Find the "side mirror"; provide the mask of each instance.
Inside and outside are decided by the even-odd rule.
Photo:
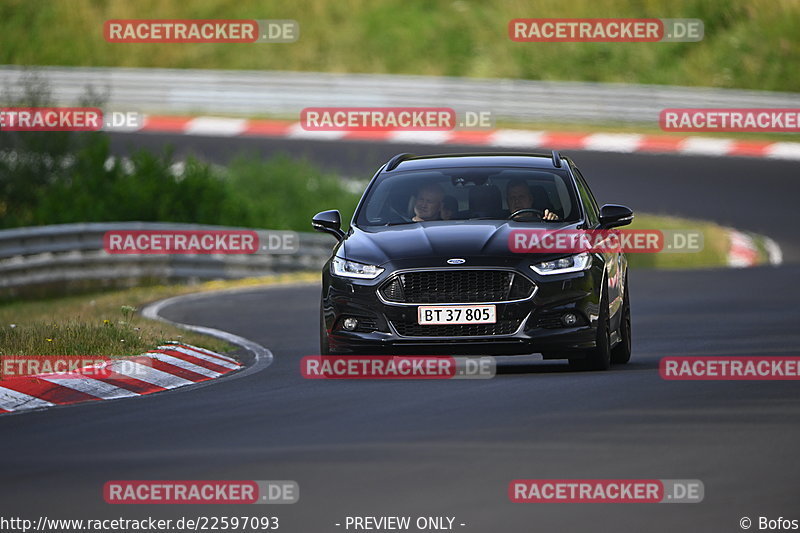
[[[338,210],[328,210],[316,214],[312,219],[312,226],[315,230],[332,234],[338,241],[342,241],[344,239],[345,235],[341,228],[341,217]]]
[[[606,229],[627,225],[631,223],[634,217],[634,214],[632,210],[626,206],[610,204],[605,204],[600,210],[600,223],[603,228]]]

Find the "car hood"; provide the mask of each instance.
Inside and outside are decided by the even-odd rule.
[[[574,229],[578,223],[520,223],[512,221],[437,221],[407,224],[395,226],[363,229],[353,227],[343,246],[344,255],[347,259],[377,265],[381,265],[393,260],[429,257],[436,258],[446,257],[448,258],[520,256],[509,250],[509,236],[513,230],[524,229]]]

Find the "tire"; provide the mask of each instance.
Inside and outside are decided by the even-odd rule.
[[[626,274],[625,290],[623,300],[622,313],[619,331],[621,341],[612,349],[611,356],[611,362],[614,364],[625,364],[629,362],[631,356],[632,350],[631,315],[630,310],[629,289]]]
[[[587,370],[598,371],[610,369],[611,359],[610,334],[609,325],[608,297],[607,290],[604,286],[601,297],[596,339],[596,348],[585,351],[585,357],[578,359],[577,358],[569,360],[570,367],[576,370]]]
[[[320,355],[331,355],[329,345],[329,341],[327,331],[325,327],[325,323],[322,302],[320,302],[320,318],[319,323],[320,333]]]

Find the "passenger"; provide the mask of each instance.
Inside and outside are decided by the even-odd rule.
[[[459,210],[458,205],[457,199],[453,196],[448,195],[444,197],[441,210],[441,216],[442,220],[451,220],[457,215]]]

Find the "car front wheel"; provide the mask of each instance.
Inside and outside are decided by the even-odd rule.
[[[576,370],[606,370],[610,368],[611,360],[610,332],[609,323],[609,315],[607,290],[604,286],[601,298],[596,337],[596,347],[585,352],[585,357],[579,358],[569,359],[570,366]]]

